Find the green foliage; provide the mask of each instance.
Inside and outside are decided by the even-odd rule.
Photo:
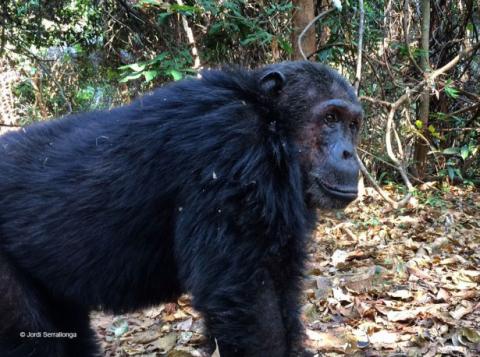
[[[95,88],[91,86],[87,86],[87,87],[80,89],[77,93],[75,99],[76,97],[77,102],[82,103],[90,102],[94,97],[95,93]]]
[[[428,126],[428,130],[430,134],[433,138],[440,139],[441,139],[441,137],[440,133],[436,131],[435,127],[431,124]]]
[[[169,14],[179,13],[187,16],[191,16],[196,13],[199,14],[203,11],[201,7],[195,6],[186,5],[172,4],[156,0],[139,0],[135,5],[135,7],[144,8],[153,7],[157,9],[167,11],[163,14]]]
[[[451,80],[447,80],[449,81],[446,81],[444,89],[445,92],[450,98],[457,99],[459,95],[459,91],[455,88],[451,86],[452,81]]]
[[[463,178],[460,169],[456,167],[456,162],[452,160],[448,160],[450,161],[447,161],[446,168],[439,171],[439,175],[442,176],[448,176],[452,181],[457,177],[461,180],[463,181]]]
[[[142,92],[162,83],[194,74],[191,38],[185,29],[192,30],[202,67],[215,67],[225,64],[237,64],[250,67],[291,59],[295,45],[292,40],[294,6],[292,1],[210,0],[185,0],[182,6],[173,1],[156,0],[100,1],[96,0],[3,0],[0,27],[6,55],[23,77],[15,89],[22,124],[65,114],[71,107],[74,112],[105,108],[128,101]],[[428,53],[432,69],[441,67],[456,55],[465,41],[470,41],[475,27],[467,14],[478,12],[478,4],[471,9],[451,1],[432,8],[432,15],[437,15],[431,29],[434,39],[428,52],[418,48],[421,16],[409,2],[409,44],[406,44],[403,29],[404,4],[391,2],[387,14],[385,1],[369,1],[364,3],[365,18],[364,49],[360,95],[394,102],[424,78],[409,57],[409,52],[417,62]],[[433,82],[428,123],[417,117],[419,96],[412,92],[407,103],[396,112],[395,123],[403,145],[407,146],[417,141],[419,132],[431,143],[433,153],[427,169],[429,175],[444,177],[446,181],[476,181],[480,176],[479,133],[474,110],[451,113],[475,104],[475,94],[480,90],[475,72],[479,67],[478,56],[449,70],[448,77],[440,76]],[[342,74],[353,81],[355,77],[359,23],[358,2],[343,2],[343,7],[315,23],[318,49],[315,60],[329,64],[341,70]],[[364,102],[366,118],[362,135],[368,139],[368,151],[388,162],[384,148],[385,107]],[[399,174],[380,160],[370,167],[381,183],[399,184]],[[413,164],[412,149],[405,147],[405,163]],[[316,13],[325,10],[324,3],[317,2]]]
[[[269,52],[272,45],[276,44],[287,55],[292,53],[292,46],[289,39],[291,30],[286,20],[291,14],[293,7],[291,1],[267,1],[262,5],[242,0],[230,0],[224,1],[200,0],[198,2],[206,13],[212,14],[213,18],[209,26],[204,39],[206,46],[214,50],[207,54],[207,59],[222,62],[221,58],[228,58],[235,46],[247,47],[254,51]]]
[[[160,77],[164,77],[175,80],[179,80],[183,78],[185,74],[193,74],[196,72],[190,69],[192,61],[191,56],[187,50],[179,52],[180,56],[174,57],[170,52],[164,52],[156,56],[152,60],[138,62],[118,67],[120,71],[120,83],[124,83],[133,80],[138,79],[143,76],[145,82],[148,83]]]
[[[57,1],[35,0],[9,0],[4,3],[3,8],[7,21],[6,29],[10,35],[9,39],[13,42],[22,44],[24,46],[44,47],[49,46],[59,46],[76,43],[88,43],[95,42],[101,34],[101,28],[97,26],[100,14],[97,10],[97,2],[93,0],[67,0]],[[14,19],[14,22],[9,22],[8,19]]]
[[[445,155],[452,155],[461,157],[464,160],[472,156],[474,156],[479,152],[480,146],[476,145],[472,142],[469,143],[460,147],[450,147],[443,150],[442,153]]]
[[[446,208],[446,204],[442,197],[440,193],[436,194],[433,194],[428,196],[425,201],[425,204],[430,206],[433,207],[442,208]]]

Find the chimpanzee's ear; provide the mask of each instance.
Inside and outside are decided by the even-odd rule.
[[[283,88],[285,81],[285,77],[280,71],[272,70],[263,75],[260,80],[260,86],[262,90],[266,93],[272,94],[276,94]]]

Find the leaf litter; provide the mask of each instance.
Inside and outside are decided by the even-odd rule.
[[[319,223],[309,246],[309,260],[303,296],[303,319],[306,327],[307,347],[319,356],[480,356],[480,193],[471,188],[450,187],[435,191],[419,192],[415,200],[405,208],[394,210],[372,193],[362,197],[342,212],[321,213]],[[107,356],[136,356],[203,357],[207,356],[203,322],[200,315],[192,308],[190,296],[182,296],[177,303],[166,304],[139,312],[115,317],[99,313],[92,314],[92,321]],[[219,356],[218,349],[213,355]]]

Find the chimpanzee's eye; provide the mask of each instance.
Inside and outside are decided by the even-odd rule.
[[[326,123],[330,125],[335,124],[338,120],[335,114],[333,113],[327,113],[325,117],[325,119]]]
[[[350,122],[349,127],[350,125],[350,129],[354,130],[358,130],[359,126],[359,121],[356,119],[354,119]]]
[[[360,126],[360,120],[358,119],[353,119],[350,123],[349,125],[351,130],[354,130],[355,131],[359,130]]]

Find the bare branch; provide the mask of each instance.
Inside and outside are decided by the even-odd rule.
[[[357,153],[355,153],[355,156],[360,168],[360,170],[364,176],[368,179],[374,188],[380,195],[383,199],[389,203],[393,208],[397,208],[401,207],[407,203],[410,199],[413,193],[409,191],[400,201],[396,201],[390,198],[388,194],[384,191],[381,188],[376,181],[370,174],[364,165]]]
[[[454,67],[459,61],[476,52],[480,47],[480,43],[462,51],[447,64],[429,73],[425,73],[426,78],[420,82],[412,89],[407,89],[405,93],[393,103],[388,102],[368,97],[361,97],[361,99],[386,106],[389,110],[387,118],[386,130],[385,137],[387,154],[399,172],[409,191],[402,200],[397,202],[393,200],[382,190],[369,173],[357,155],[357,161],[359,162],[360,168],[365,177],[371,182],[375,190],[389,203],[394,207],[400,207],[407,203],[414,188],[409,178],[403,161],[399,160],[394,153],[391,142],[391,134],[394,129],[394,124],[393,120],[396,112],[409,98],[411,94],[420,92],[426,84],[432,83],[437,77]],[[399,148],[401,154],[400,142],[397,136],[396,141]]]
[[[480,107],[480,103],[477,103],[471,106],[467,107],[466,107],[450,113],[446,114],[445,113],[445,117],[451,117],[468,112],[474,110],[479,107]]]
[[[187,36],[188,41],[189,43],[192,47],[192,53],[194,60],[194,64],[193,68],[196,69],[200,68],[201,64],[201,63],[197,47],[196,46],[195,39],[192,31],[188,23],[186,16],[182,14],[181,17],[182,21],[182,25]],[[183,6],[183,1],[181,0],[176,0],[177,4],[181,6]]]
[[[404,0],[403,9],[403,24],[404,40],[407,50],[408,56],[410,60],[417,70],[421,73],[423,73],[423,71],[418,64],[414,58],[411,52],[410,47],[409,33],[408,26],[408,21],[410,17],[409,10],[409,0]]]
[[[354,87],[358,96],[359,90],[361,78],[362,66],[362,57],[363,45],[364,23],[364,5],[363,0],[359,0],[360,15],[359,24],[358,44],[357,57],[356,76],[355,80]]]

